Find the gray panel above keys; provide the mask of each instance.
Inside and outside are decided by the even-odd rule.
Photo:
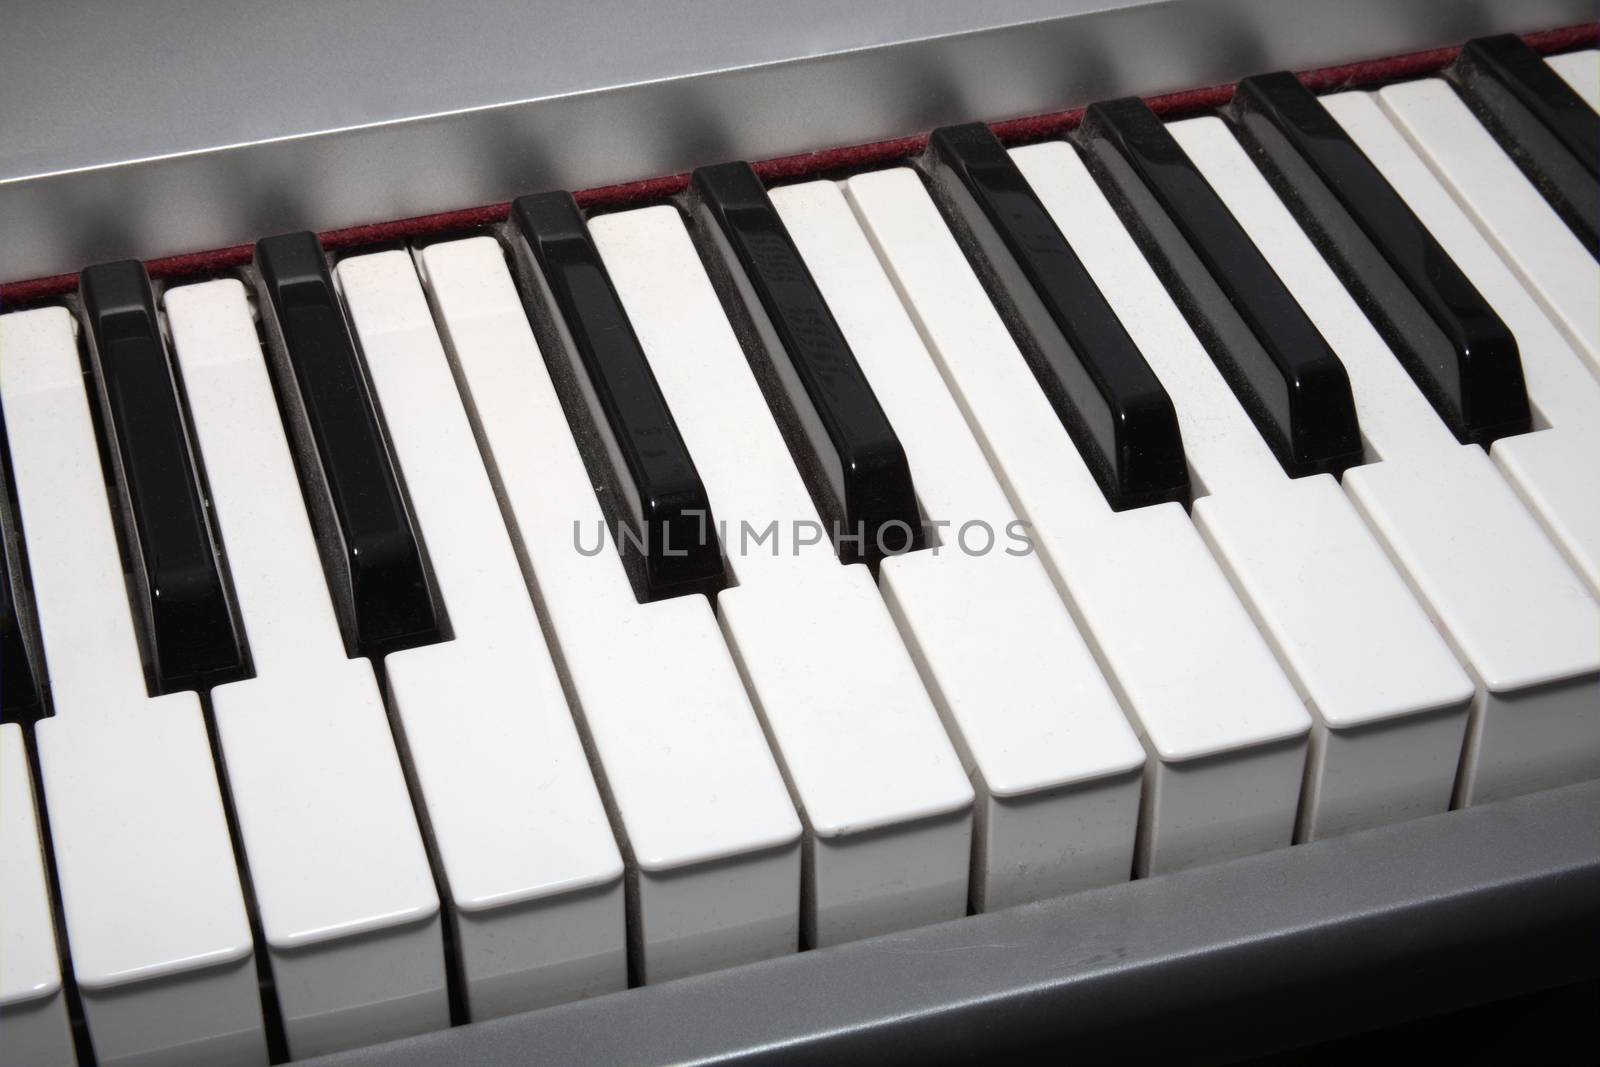
[[[1588,783],[1007,910],[308,1061],[306,1067],[426,1067],[564,1064],[981,1062],[998,1059],[1013,1045],[1057,1048],[1074,1061],[1178,1057],[1191,1062],[1253,1055],[1578,980],[1600,973],[1593,948],[1600,936],[1600,782]]]
[[[148,258],[246,243],[266,233],[327,229],[493,203],[536,189],[592,187],[674,173],[725,158],[759,159],[894,137],[960,121],[1034,114],[1105,98],[1223,84],[1266,69],[1304,69],[1455,43],[1476,35],[1549,29],[1590,19],[1592,0],[1407,0],[932,0],[916,4],[863,4],[855,0],[665,0],[644,4],[621,0],[454,0],[150,2],[16,0],[5,13],[0,53],[0,283],[75,271],[84,263],[130,256]]]

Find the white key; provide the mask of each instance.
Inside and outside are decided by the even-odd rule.
[[[525,1003],[566,1000],[624,987],[626,960],[621,859],[490,484],[410,257],[396,251],[345,259],[335,272],[394,451],[448,616],[452,640],[387,656],[387,685],[453,905],[468,1008],[473,1017],[503,1014]]]
[[[1310,718],[1180,505],[1168,503],[1114,514],[915,174],[907,169],[852,178],[847,186],[853,204],[937,363],[1019,515],[1030,523],[1037,548],[1152,757],[1147,767],[1138,870],[1158,873],[1286,845],[1292,840]],[[1040,164],[1054,167],[1054,153],[1046,153]]]
[[[1585,579],[1592,595],[1600,598],[1600,472],[1596,470],[1591,458],[1600,453],[1600,423],[1592,423],[1582,430],[1567,422],[1560,430],[1548,429],[1495,442],[1490,455],[1522,495],[1526,503],[1564,553],[1570,565]],[[1548,393],[1535,397],[1536,410],[1552,410],[1557,401],[1547,402]]]
[[[76,1060],[57,950],[40,831],[22,727],[14,723],[0,724],[0,857],[0,976],[0,1067],[50,1067],[76,1064]]]
[[[267,1056],[249,925],[200,703],[192,692],[149,697],[135,635],[71,317],[65,309],[49,308],[0,316],[0,388],[55,714],[35,727],[73,967],[96,1056],[102,1065],[265,1063]]]
[[[1593,459],[1600,451],[1600,387],[1582,361],[1368,93],[1343,93],[1323,98],[1328,109],[1386,177],[1505,322],[1517,340],[1528,392],[1541,431],[1497,440],[1490,453],[1593,591],[1600,596],[1600,471]]]
[[[1313,839],[1448,809],[1473,685],[1333,476],[1289,478],[1077,156],[1062,144],[1050,166],[1074,204],[1070,217],[1057,220],[1173,399],[1192,473],[1200,483],[1191,516],[1244,600],[1317,720],[1300,817],[1300,837]],[[1219,119],[1208,128],[1228,136]]]
[[[1388,86],[1375,94],[1380,104],[1563,331],[1570,342],[1585,356],[1595,374],[1600,377],[1600,266],[1542,196],[1448,84],[1437,78]]]
[[[212,690],[212,700],[227,776],[275,981],[290,1054],[299,1059],[449,1026],[439,902],[384,708],[369,661],[347,658],[244,288],[230,278],[171,290],[163,298],[172,340],[229,562],[240,615],[249,640],[254,677]]]
[[[707,599],[693,594],[641,605],[633,593],[498,243],[482,237],[429,246],[415,257],[521,555],[529,585],[543,608],[563,670],[601,767],[637,873],[638,980],[652,982],[797,951],[799,941],[800,823]]]
[[[937,530],[938,547],[891,557],[881,564],[879,583],[977,792],[977,837],[971,888],[975,909],[997,908],[1127,879],[1131,873],[1144,758],[1143,750],[1037,556],[1021,554],[1017,518],[836,183],[816,182],[774,190],[771,197],[906,451],[921,508],[928,522],[948,524]]]
[[[1344,483],[1410,579],[1479,685],[1457,792],[1458,804],[1478,803],[1600,775],[1600,612],[1582,582],[1538,534],[1533,517],[1515,508],[1477,449],[1454,446],[1383,358],[1389,354],[1375,335],[1359,329],[1347,305],[1345,316],[1329,316],[1324,327],[1354,374],[1385,374],[1394,384],[1371,392],[1401,409],[1362,410],[1363,424],[1384,462],[1347,472]],[[1593,460],[1600,423],[1596,382],[1368,94],[1346,93],[1323,98],[1327,107],[1501,316],[1518,341],[1529,392],[1540,419],[1553,427],[1496,441],[1491,454],[1575,560],[1600,559],[1600,524],[1593,501],[1600,488]],[[1305,298],[1308,308],[1343,292],[1316,276],[1306,288],[1320,287],[1322,299]]]
[[[966,913],[973,791],[866,566],[841,566],[824,534],[820,519],[676,209],[663,206],[597,217],[589,227],[711,499],[735,583],[717,597],[719,621],[774,747],[807,829],[802,924],[804,944],[821,946],[958,917]],[[771,525],[774,539],[755,543]]]
[[[1590,49],[1546,57],[1546,62],[1565,81],[1596,111],[1600,111],[1600,50]]]

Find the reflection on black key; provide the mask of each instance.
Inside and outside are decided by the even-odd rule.
[[[4,573],[0,573],[0,722],[15,722],[30,721],[39,705],[39,695],[25,641],[22,626],[13,595],[13,578],[8,554]]]
[[[9,463],[0,457],[0,549],[4,550],[0,563],[0,723],[35,721],[44,713],[40,687],[37,681],[26,633],[26,623],[17,591],[25,588],[20,544],[8,519],[10,514],[4,494],[8,493]],[[4,438],[4,423],[0,419],[0,438]]]
[[[1247,149],[1460,442],[1488,445],[1498,438],[1530,429],[1530,411],[1515,337],[1397,193],[1308,89],[1291,73],[1273,73],[1243,80],[1235,93],[1230,115]]]
[[[133,566],[140,614],[148,637],[157,690],[164,693],[239,678],[243,658],[195,470],[191,451],[147,276],[138,261],[124,261],[89,267],[80,274],[80,294],[89,327],[91,362],[99,392],[112,461],[123,500],[122,519]]]
[[[934,130],[919,166],[941,211],[1007,323],[1040,384],[1114,509],[1122,510],[1168,501],[1188,502],[1190,488],[1180,433],[1171,400],[1094,282],[1004,148],[985,125],[971,124]]]
[[[336,603],[356,654],[372,656],[438,639],[440,629],[420,549],[367,382],[330,277],[320,243],[312,233],[299,233],[264,239],[257,244],[255,261],[263,284],[262,312],[275,350],[278,394],[297,439],[296,453],[311,513],[317,523]]]
[[[713,593],[726,584],[721,553],[706,491],[572,196],[563,191],[521,197],[512,208],[515,257],[524,298],[574,428],[593,474],[610,490],[601,495],[637,596],[644,601],[697,592]],[[624,522],[632,537],[617,528]]]
[[[1362,447],[1351,388],[1343,366],[1245,232],[1154,113],[1136,97],[1090,105],[1078,133],[1089,167],[1256,425],[1291,477],[1339,471],[1362,460]]]
[[[1457,91],[1590,252],[1600,259],[1600,117],[1539,55],[1513,34],[1468,41],[1447,74]]]
[[[755,172],[745,163],[729,163],[697,169],[691,184],[691,224],[720,293],[825,521],[853,540],[837,542],[843,559],[874,559],[922,544],[920,515],[905,453],[866,378]]]

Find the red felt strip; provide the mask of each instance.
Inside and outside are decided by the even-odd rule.
[[[850,146],[756,162],[753,166],[766,182],[785,181],[833,172],[896,163],[924,150],[926,134],[863,145]],[[326,248],[340,249],[415,238],[498,223],[507,218],[508,203],[496,204],[328,231],[321,235]],[[1444,68],[1456,58],[1460,47],[1449,47],[1304,72],[1298,76],[1316,92],[1375,85],[1429,74]],[[681,174],[580,191],[574,195],[583,207],[608,209],[663,200],[683,190],[689,175]],[[179,255],[150,261],[147,266],[152,277],[170,279],[240,266],[252,260],[252,245]],[[1084,109],[1076,109],[993,123],[993,131],[1006,144],[1019,144],[1057,136],[1077,126]],[[1166,117],[1227,105],[1234,87],[1228,84],[1146,98],[1153,110]],[[1556,53],[1600,45],[1600,22],[1525,35],[1523,40],[1542,54]],[[76,288],[76,273],[0,285],[0,306],[29,303],[59,296]]]

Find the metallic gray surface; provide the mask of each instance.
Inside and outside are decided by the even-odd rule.
[[[1180,1057],[1186,1061],[1251,1055],[1595,976],[1600,963],[1600,781],[913,931],[308,1061],[308,1067],[429,1067],[557,1064],[999,1062],[1008,1049],[1049,1047],[1076,1061]]]
[[[668,174],[729,157],[759,159],[916,133],[941,123],[1041,113],[1111,96],[1203,87],[1271,68],[1303,69],[1427,48],[1490,32],[1549,29],[1593,18],[1593,0],[902,0],[897,2],[732,0],[282,0],[8,1],[0,24],[0,283],[75,271],[89,262],[131,255],[145,259],[242,243],[293,228],[327,229],[492,203],[545,187],[585,188]]]

